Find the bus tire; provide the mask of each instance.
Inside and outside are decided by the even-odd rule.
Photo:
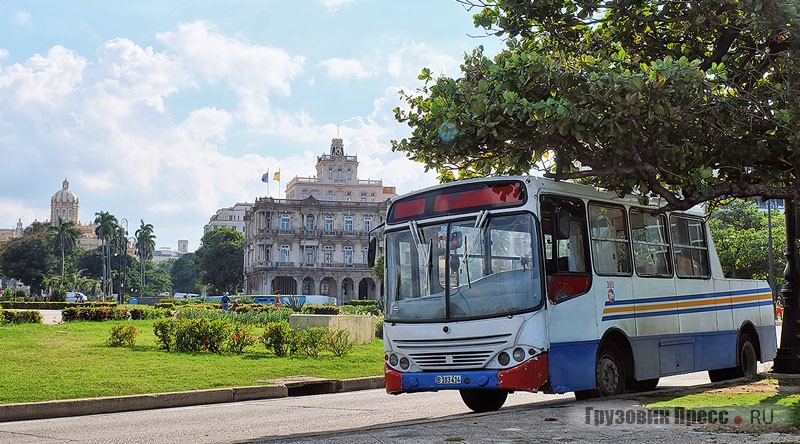
[[[711,382],[719,382],[744,377],[751,379],[755,377],[757,373],[757,358],[754,343],[750,335],[746,333],[742,333],[738,341],[737,348],[737,367],[709,370],[709,378]]]
[[[746,333],[742,333],[737,347],[737,358],[738,365],[736,368],[735,377],[744,377],[748,379],[754,379],[757,375],[757,358],[755,346],[752,338]]]
[[[597,389],[600,395],[605,396],[610,396],[620,394],[624,392],[626,379],[625,370],[625,363],[620,353],[615,345],[608,343],[601,346],[596,363],[596,375]]]
[[[655,390],[659,382],[659,378],[651,378],[653,379],[637,380],[633,383],[633,387],[635,391],[639,392],[643,392]]]
[[[475,390],[464,389],[459,390],[461,397],[466,406],[475,412],[479,413],[499,410],[503,405],[507,398],[508,392],[501,390]]]

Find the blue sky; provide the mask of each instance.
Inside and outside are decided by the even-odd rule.
[[[472,26],[471,14],[454,0],[156,1],[46,1],[0,2],[0,184],[0,228],[13,228],[20,218],[24,225],[49,219],[49,201],[66,177],[80,200],[80,222],[89,223],[100,210],[128,220],[131,233],[141,220],[154,225],[158,246],[176,248],[178,239],[188,239],[190,252],[198,247],[204,226],[217,209],[265,196],[268,190],[260,179],[263,172],[281,170],[281,189],[294,176],[314,176],[316,156],[326,152],[338,131],[348,155],[358,154],[360,179],[381,179],[402,193],[435,183],[435,177],[391,150],[390,140],[408,136],[410,128],[395,121],[392,109],[401,104],[397,90],[411,91],[422,85],[416,78],[423,66],[437,74],[458,75],[463,54],[482,44],[493,54],[501,43],[493,38],[475,38],[482,33]],[[278,182],[270,183],[271,195],[277,196]]]

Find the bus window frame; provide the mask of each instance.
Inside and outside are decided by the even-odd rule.
[[[670,233],[671,237],[670,242],[672,249],[672,259],[675,276],[680,279],[707,280],[711,279],[712,275],[709,253],[709,245],[707,233],[708,228],[704,218],[685,213],[672,213],[669,215]],[[689,245],[680,245],[681,249],[689,248],[703,251],[703,256],[708,274],[704,275],[699,275],[695,274],[689,275],[684,275],[680,273],[677,261],[678,257],[676,250],[675,236],[672,235],[673,218],[699,222],[702,228],[701,232],[704,245],[703,249]]]
[[[591,293],[594,277],[590,240],[587,206],[583,199],[550,192],[542,192],[538,198],[538,212],[542,252],[540,252],[542,258],[547,296],[551,304],[559,304]],[[586,265],[584,272],[561,271],[558,267],[558,257],[552,258],[556,267],[555,271],[551,274],[547,269],[547,261],[551,259],[546,256],[544,213],[542,209],[543,202],[548,199],[555,199],[570,202],[581,206],[583,213],[583,248]],[[551,282],[553,277],[562,279],[576,281],[581,278],[586,279],[584,290],[560,299],[556,298],[551,289]],[[556,222],[554,218],[551,222],[551,232],[547,233],[555,243],[557,236]],[[556,205],[551,215],[557,219],[559,210]],[[556,246],[554,242],[552,252],[556,256]]]
[[[630,223],[626,209],[624,205],[616,204],[594,200],[590,200],[586,205],[587,228],[590,247],[590,254],[592,258],[592,271],[598,276],[631,277],[633,273],[632,241],[630,227]],[[593,243],[595,239],[592,232],[594,226],[590,213],[591,206],[620,210],[624,226],[624,230],[626,235],[625,242],[627,246],[626,254],[628,255],[628,261],[629,271],[625,272],[599,272],[597,268],[597,261],[595,257],[595,251],[593,247]],[[615,238],[609,238],[607,239],[599,239],[600,241],[616,243],[623,243],[614,241]]]
[[[670,273],[662,274],[643,274],[638,271],[635,254],[632,255],[633,267],[638,277],[647,279],[656,278],[667,278],[671,279],[676,276],[675,265],[673,257],[673,251],[672,238],[669,219],[669,215],[665,213],[652,210],[645,208],[635,206],[631,206],[628,211],[629,221],[633,220],[631,213],[635,211],[644,214],[648,214],[655,217],[662,218],[664,223],[663,229],[663,233],[666,242],[665,245],[668,250],[668,261],[667,265]],[[636,242],[633,238],[633,229],[632,222],[629,222],[629,227],[631,238],[631,243],[632,249]],[[646,245],[657,245],[644,242],[640,242]]]

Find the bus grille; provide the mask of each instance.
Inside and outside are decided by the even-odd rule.
[[[496,335],[457,338],[425,339],[411,339],[393,341],[397,350],[403,352],[423,370],[458,369],[474,369],[483,368],[494,355],[499,350],[510,344],[511,336],[510,332]]]

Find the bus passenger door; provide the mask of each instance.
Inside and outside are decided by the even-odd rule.
[[[588,253],[588,238],[584,203],[580,200],[545,194],[540,201],[547,295],[547,304],[548,337],[550,345],[548,363],[551,386],[556,393],[595,388],[595,359],[597,348],[597,317],[591,291],[592,277]]]

